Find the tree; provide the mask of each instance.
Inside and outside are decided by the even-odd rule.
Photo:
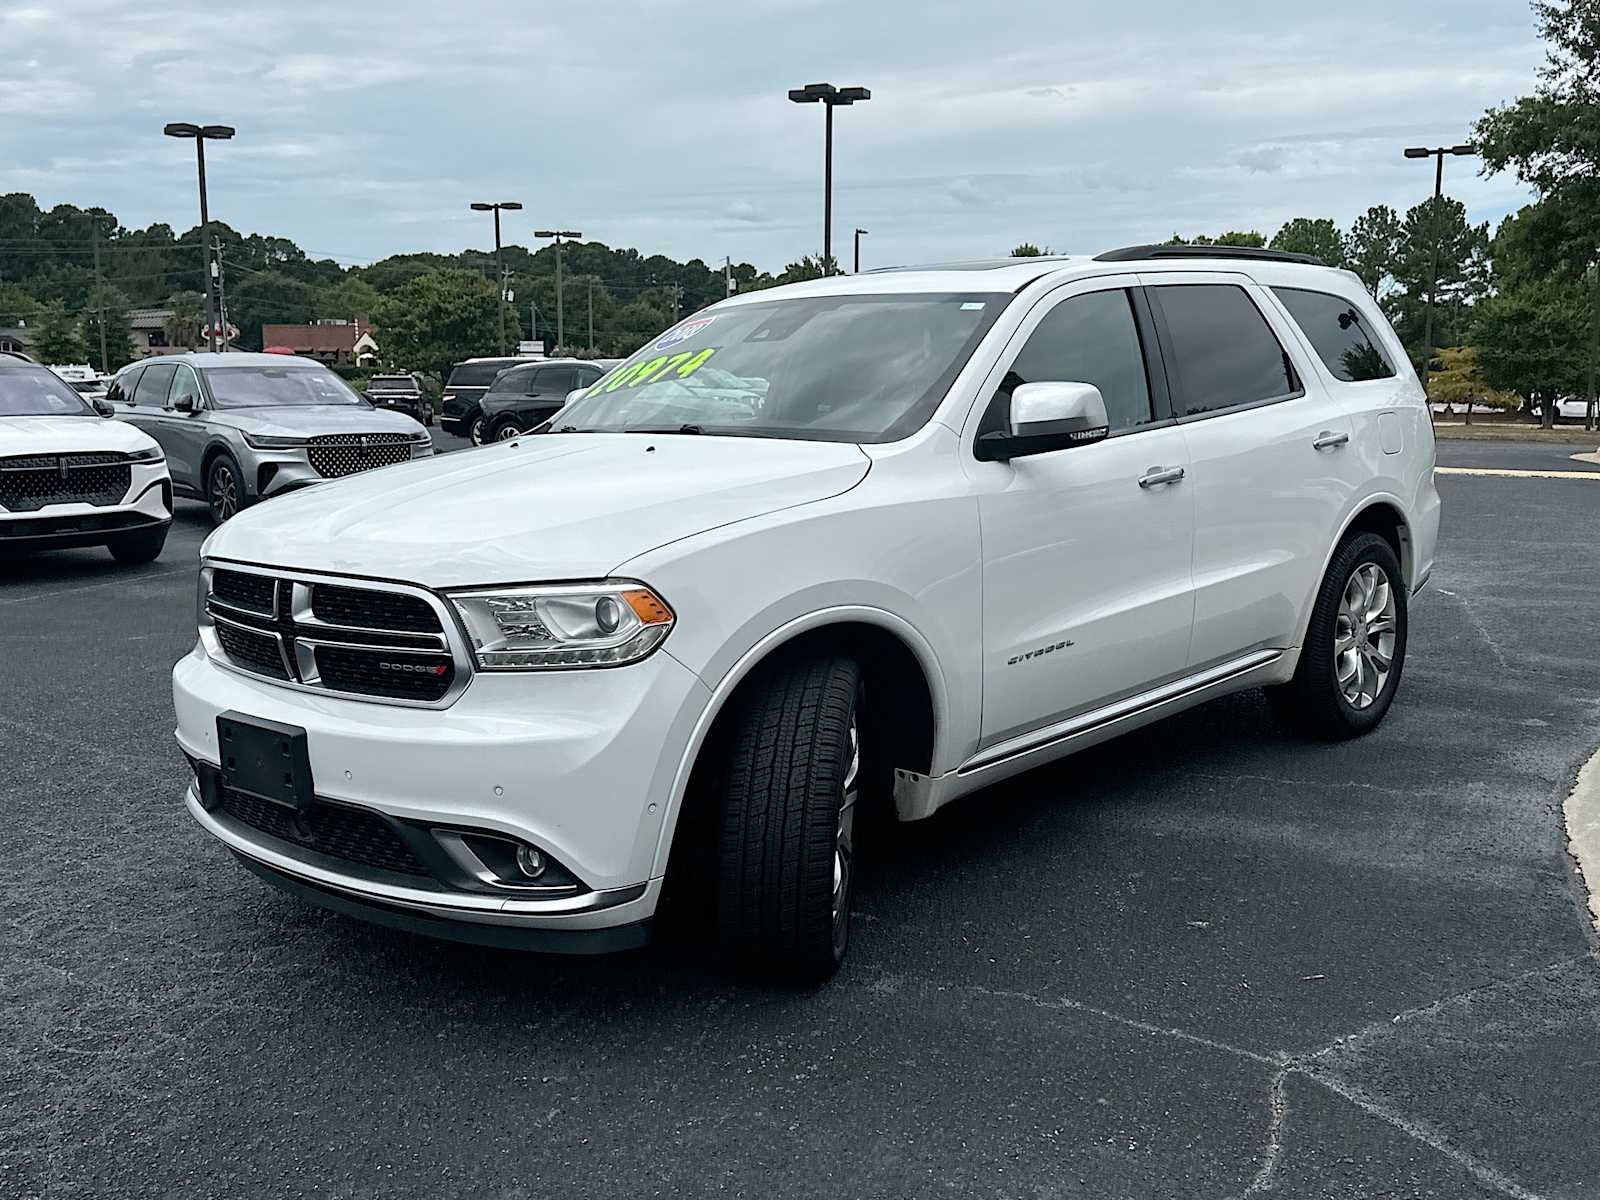
[[[499,295],[495,285],[470,270],[435,270],[416,276],[385,299],[373,317],[379,328],[385,360],[398,367],[435,371],[444,376],[455,362],[471,357],[493,354],[498,348]]]
[[[32,327],[33,354],[42,363],[49,365],[81,363],[87,361],[87,353],[78,319],[68,313],[61,301],[53,301],[40,307],[35,323]]]
[[[1295,218],[1285,224],[1271,240],[1270,247],[1275,250],[1311,255],[1327,265],[1337,267],[1345,264],[1347,253],[1345,238],[1331,219]]]
[[[1229,231],[1214,237],[1203,235],[1186,238],[1175,233],[1169,240],[1167,244],[1171,245],[1186,244],[1204,246],[1224,246],[1254,248],[1266,247],[1266,238],[1258,232]]]
[[[9,325],[23,323],[35,317],[39,306],[38,300],[27,290],[18,284],[8,283],[0,283],[0,325]]]
[[[1433,298],[1432,346],[1465,344],[1473,304],[1490,290],[1488,223],[1473,227],[1467,222],[1465,205],[1450,197],[1430,198],[1409,210],[1402,224],[1393,274],[1402,291],[1392,296],[1388,305],[1395,327],[1412,358],[1419,367],[1428,328],[1430,284]]]
[[[1483,377],[1492,387],[1519,393],[1542,413],[1544,427],[1553,427],[1557,399],[1578,390],[1584,375],[1584,334],[1590,316],[1583,289],[1574,283],[1549,277],[1517,286],[1480,302],[1475,308],[1472,337],[1475,360]]]
[[[1534,94],[1486,113],[1474,129],[1479,151],[1488,171],[1514,170],[1520,180],[1534,189],[1544,210],[1539,238],[1529,241],[1544,266],[1576,282],[1588,267],[1592,275],[1588,344],[1582,351],[1584,385],[1591,400],[1588,424],[1592,429],[1600,396],[1600,134],[1600,0],[1540,0],[1533,6],[1548,50]]]
[[[1025,242],[1011,249],[1010,257],[1036,257],[1051,253],[1048,249],[1041,250],[1035,243]]]
[[[319,290],[315,300],[316,315],[323,318],[337,318],[348,319],[358,316],[369,317],[377,310],[382,298],[377,288],[362,278],[351,275]]]
[[[106,362],[100,365],[113,372],[133,359],[133,351],[127,317],[128,299],[120,290],[109,285],[102,285],[90,294],[84,320],[84,338],[91,360],[98,364],[101,343],[100,330],[101,313],[104,313]]]
[[[229,322],[239,330],[237,345],[243,350],[263,350],[263,325],[268,324],[298,324],[308,322],[316,315],[317,288],[313,285],[277,270],[248,270],[229,270],[226,299]]]
[[[1435,354],[1440,366],[1428,378],[1427,391],[1430,401],[1444,404],[1452,409],[1459,404],[1464,407],[1465,422],[1470,425],[1473,405],[1484,405],[1505,409],[1515,409],[1520,401],[1516,393],[1494,390],[1478,370],[1475,353],[1471,347],[1444,347]]]
[[[1395,288],[1394,280],[1401,238],[1401,223],[1396,211],[1385,204],[1372,207],[1355,220],[1345,241],[1345,264],[1360,277],[1373,297],[1381,302]]]
[[[164,330],[170,346],[177,348],[192,348],[204,345],[204,298],[200,292],[178,292],[169,297],[165,305],[173,313],[164,323]]]

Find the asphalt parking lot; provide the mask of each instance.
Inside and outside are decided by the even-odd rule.
[[[1295,741],[1272,724],[1259,692],[1223,700],[969,799],[900,835],[860,872],[852,956],[832,986],[800,993],[757,987],[678,945],[592,961],[540,958],[429,941],[322,913],[266,888],[192,825],[179,799],[187,770],[172,741],[168,669],[193,644],[193,558],[205,531],[201,507],[184,503],[164,556],[149,567],[121,570],[100,550],[46,554],[0,571],[0,668],[6,835],[0,844],[0,1197],[251,1196],[512,1198],[663,1195],[1135,1197],[1595,1197],[1600,1186],[1600,960],[1565,846],[1559,806],[1580,764],[1600,745],[1600,480],[1444,475],[1445,535],[1432,588],[1416,603],[1404,682],[1388,721],[1368,739],[1330,747]],[[1577,448],[1441,442],[1440,465],[1566,471]]]

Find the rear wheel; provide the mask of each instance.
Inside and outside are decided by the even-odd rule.
[[[488,425],[487,418],[480,414],[472,420],[468,430],[468,438],[475,447],[485,444],[488,431]]]
[[[1268,692],[1275,708],[1289,723],[1314,736],[1334,740],[1359,736],[1376,727],[1385,716],[1400,682],[1408,633],[1407,593],[1400,564],[1390,544],[1377,534],[1359,533],[1342,544],[1332,559],[1314,605],[1295,675],[1289,683]]]
[[[164,546],[170,527],[167,522],[157,526],[120,534],[108,541],[107,547],[112,556],[120,563],[135,564],[151,562],[159,556]]]
[[[238,464],[229,453],[221,453],[214,458],[207,469],[206,480],[206,496],[210,511],[210,518],[213,525],[220,525],[235,515],[244,504],[243,480]]]

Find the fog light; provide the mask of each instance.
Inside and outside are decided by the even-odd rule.
[[[528,878],[537,878],[545,872],[545,861],[539,851],[527,845],[519,845],[516,851],[515,860],[517,868]]]

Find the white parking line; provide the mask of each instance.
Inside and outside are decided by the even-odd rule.
[[[1572,479],[1583,479],[1600,480],[1600,471],[1562,470],[1533,470],[1521,469],[1435,466],[1435,474],[1448,475],[1486,476],[1524,478]]]
[[[1600,933],[1600,754],[1595,754],[1582,769],[1573,790],[1565,801],[1564,810],[1570,849],[1587,888],[1588,902],[1597,932]]]

